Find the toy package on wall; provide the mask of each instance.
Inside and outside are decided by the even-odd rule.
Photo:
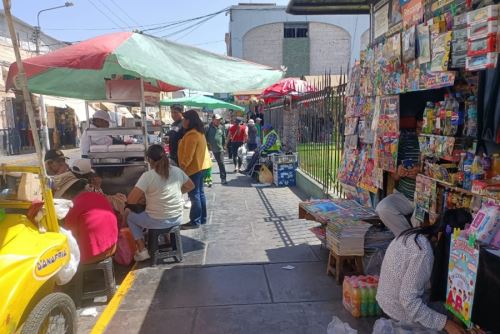
[[[379,168],[376,167],[375,160],[375,156],[371,145],[366,145],[363,149],[360,154],[360,174],[361,176],[358,185],[361,188],[373,193],[377,193],[378,189],[382,189],[383,181],[383,171]]]
[[[479,261],[479,250],[474,245],[474,243],[467,239],[463,233],[461,235],[455,232],[451,240],[449,266],[447,289],[447,297],[445,307],[459,319],[468,326],[471,326],[471,317],[474,299],[475,286],[477,277],[477,272]]]
[[[432,197],[432,193],[433,185],[434,181],[422,175],[417,175],[416,182],[414,201],[415,207],[415,217],[418,221],[422,222],[424,221],[425,213],[430,210],[430,205]]]
[[[359,182],[360,173],[358,163],[359,165],[359,151],[356,149],[346,149],[343,154],[343,158],[340,167],[339,165],[338,176],[340,182],[351,185],[355,185]]]
[[[453,137],[438,136],[430,135],[423,135],[418,137],[420,150],[422,154],[428,157],[434,157],[439,158],[448,156],[452,156],[455,143],[455,138]]]
[[[418,49],[418,60],[419,64],[425,64],[430,62],[431,60],[430,36],[429,28],[426,24],[419,24],[417,27]]]
[[[407,29],[403,31],[402,46],[403,61],[405,62],[409,62],[415,59],[416,49],[416,44],[415,46],[416,38],[416,26],[412,26]]]
[[[380,108],[378,117],[377,132],[378,136],[399,136],[399,95],[391,95],[389,96],[384,96],[380,97]]]
[[[402,71],[401,44],[401,34],[397,32],[394,36],[387,38],[383,48],[383,58],[385,62],[383,63],[382,78],[382,85],[383,83],[382,91],[384,95],[389,94],[397,94],[401,92],[401,75]]]
[[[431,71],[436,72],[443,71],[447,71],[450,52],[450,46],[452,35],[451,31],[449,32],[441,33],[431,40],[432,46],[432,52]]]
[[[346,120],[345,124],[344,135],[352,135],[356,134],[357,127],[358,125],[358,117],[350,117],[345,119]]]
[[[395,172],[397,167],[397,158],[399,139],[398,137],[391,137],[388,136],[384,137],[377,137],[376,141],[376,145],[377,155],[376,157],[377,167],[390,172]]]

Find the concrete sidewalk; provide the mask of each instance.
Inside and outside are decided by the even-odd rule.
[[[342,295],[341,288],[332,277],[325,275],[327,253],[309,229],[318,224],[296,218],[301,195],[288,188],[256,188],[251,185],[254,181],[240,174],[228,173],[228,186],[220,185],[219,174],[214,174],[214,186],[206,191],[209,205],[209,222],[198,230],[182,231],[185,259],[180,265],[174,263],[152,268],[147,266],[137,270],[134,282],[108,326],[106,333],[219,333],[315,333],[326,333],[327,326],[334,315],[349,323],[361,333],[370,333],[374,319],[357,320],[345,311],[341,303]],[[287,271],[284,266],[293,266]]]

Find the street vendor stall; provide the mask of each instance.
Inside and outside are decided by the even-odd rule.
[[[498,263],[499,218],[500,192],[500,109],[497,102],[499,94],[498,38],[499,6],[473,1],[402,1],[382,0],[369,4],[371,19],[370,44],[351,71],[345,96],[344,151],[338,174],[346,197],[371,210],[375,209],[378,203],[393,192],[396,184],[393,176],[400,168],[417,170],[411,202],[415,208],[412,217],[407,216],[409,226],[435,224],[448,209],[464,208],[475,216],[471,229],[454,233],[450,243],[449,274],[447,278],[447,308],[469,328],[476,324],[486,331],[499,332],[498,321],[487,309],[498,309],[497,305],[481,287],[489,283],[488,291],[499,291],[497,272],[490,269]],[[336,242],[349,241],[341,232],[344,219],[329,213],[318,214],[313,208],[326,205],[319,203],[305,203],[302,210],[324,222],[326,243],[334,255],[339,255],[340,249],[334,246]],[[419,153],[416,158],[406,159],[401,147],[411,137],[416,137]],[[342,12],[341,4],[331,0],[333,12]],[[417,121],[423,119],[421,132],[416,132]],[[292,0],[289,10],[297,10],[298,3]],[[344,255],[360,256],[360,253],[348,251]],[[366,244],[371,235],[369,229],[364,238]],[[356,218],[350,226],[366,220]]]

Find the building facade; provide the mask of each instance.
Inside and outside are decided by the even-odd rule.
[[[1,72],[0,83],[0,155],[21,153],[23,148],[30,149],[33,145],[28,129],[29,128],[22,95],[15,92],[5,92],[5,82],[7,78],[9,66],[16,60],[7,24],[3,10],[0,10],[0,68]],[[35,28],[27,23],[14,17],[13,18],[16,31],[22,59],[36,56]],[[67,44],[42,33],[39,37],[40,53],[46,53],[66,45]],[[34,106],[38,106],[38,99],[33,98]],[[36,111],[38,115],[38,107]]]
[[[307,75],[322,75],[326,72],[333,74],[339,74],[347,69],[355,59],[359,58],[359,48],[361,35],[369,26],[369,19],[368,15],[350,16],[337,16],[329,15],[311,16],[291,15],[286,13],[286,7],[273,4],[239,4],[230,8],[229,13],[230,18],[229,31],[226,35],[227,55],[266,65],[276,68],[283,66],[287,68],[287,76],[299,77]]]

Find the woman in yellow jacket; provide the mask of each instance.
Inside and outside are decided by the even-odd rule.
[[[189,223],[183,225],[183,228],[197,228],[201,225],[207,223],[207,215],[206,200],[204,191],[203,178],[205,171],[212,165],[208,150],[203,123],[195,110],[188,110],[183,115],[183,126],[185,133],[179,143],[178,154],[179,167],[188,175],[196,187],[188,193],[192,204],[190,212],[190,219]]]

